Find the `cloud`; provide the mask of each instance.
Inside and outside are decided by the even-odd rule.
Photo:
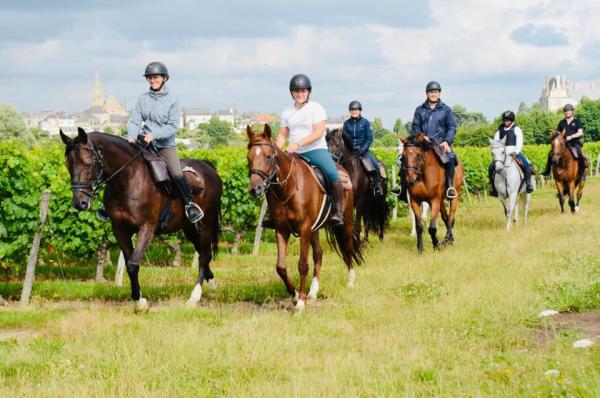
[[[567,38],[553,27],[549,26],[536,26],[532,24],[528,24],[518,28],[512,32],[511,37],[515,42],[529,44],[539,47],[564,46],[569,43]]]

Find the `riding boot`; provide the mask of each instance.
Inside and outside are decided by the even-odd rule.
[[[404,173],[402,169],[401,168],[398,174],[400,181],[400,185],[393,188],[391,190],[392,193],[397,196],[397,199],[406,202],[408,202],[407,191],[407,186],[406,179]]]
[[[342,226],[344,223],[343,207],[344,191],[343,186],[341,180],[333,184],[331,193],[333,201],[333,214],[330,219],[330,222],[335,226]]]
[[[374,195],[378,197],[383,195],[384,194],[382,186],[381,176],[378,170],[371,172],[369,176],[372,180],[373,181]]]
[[[198,205],[192,201],[192,196],[191,189],[188,183],[186,178],[183,176],[175,180],[175,182],[179,190],[180,195],[185,205],[185,212],[188,220],[194,224],[200,221],[204,217],[204,213]]]
[[[533,180],[532,173],[532,167],[530,166],[528,167],[524,167],[524,176],[526,184],[526,193],[532,193],[534,190],[533,183],[532,178]]]
[[[446,188],[447,186],[446,194],[446,198],[448,199],[452,199],[456,198],[457,194],[457,193],[453,185],[454,176],[455,168],[454,162],[451,160],[444,165],[446,172]]]
[[[552,153],[553,152],[549,152],[547,159],[547,162],[544,170],[542,173],[543,176],[548,177],[550,176],[551,171]]]
[[[495,186],[494,175],[495,177],[495,171],[493,167],[489,167],[488,170],[488,177],[490,185],[490,192],[489,194],[494,197],[498,197],[498,193]]]
[[[586,159],[583,155],[582,153],[579,153],[578,163],[579,169],[580,181],[585,181],[586,179]]]

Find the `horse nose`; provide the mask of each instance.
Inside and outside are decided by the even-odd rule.
[[[251,187],[249,191],[253,196],[257,197],[261,196],[263,192],[262,187],[262,186],[258,185],[260,186],[255,186]]]
[[[81,210],[86,210],[88,209],[90,204],[88,200],[84,199],[82,200],[75,200],[74,203],[74,207],[78,210],[83,211]]]

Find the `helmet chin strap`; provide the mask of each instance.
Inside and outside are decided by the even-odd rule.
[[[168,77],[166,77],[162,76],[164,77],[163,81],[158,89],[153,89],[151,85],[150,88],[150,90],[154,92],[158,92],[162,90],[164,86],[168,79]]]

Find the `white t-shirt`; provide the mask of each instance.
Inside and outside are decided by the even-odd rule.
[[[326,113],[323,107],[318,102],[310,101],[298,110],[293,104],[282,111],[280,126],[289,128],[289,139],[290,143],[298,143],[313,132],[313,126],[319,122],[326,120]],[[323,136],[311,144],[299,147],[297,153],[302,153],[317,149],[328,149],[324,133]]]

